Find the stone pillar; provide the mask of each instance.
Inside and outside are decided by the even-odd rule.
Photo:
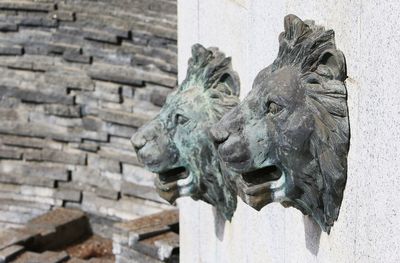
[[[240,201],[232,222],[216,222],[212,207],[200,201],[196,202],[188,198],[183,198],[179,201],[180,211],[181,262],[375,262],[400,262],[400,200],[398,196],[400,185],[400,132],[400,75],[397,71],[400,67],[400,35],[397,28],[400,10],[400,5],[394,1],[374,1],[348,0],[344,1],[290,0],[274,1],[250,0],[179,0],[178,5],[178,62],[180,83],[184,78],[191,45],[198,42],[206,46],[217,46],[227,55],[233,57],[233,64],[241,79],[241,99],[247,94],[257,73],[274,60],[278,51],[278,34],[283,31],[283,17],[291,12],[303,19],[312,19],[318,24],[335,30],[337,47],[345,53],[348,69],[347,85],[351,135],[350,150],[348,160],[348,178],[340,214],[330,234],[322,233],[317,225],[310,218],[293,208],[284,208],[279,204],[271,204],[257,212]]]

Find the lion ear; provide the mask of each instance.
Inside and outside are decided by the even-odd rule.
[[[206,48],[199,44],[192,45],[192,56],[189,60],[187,74],[185,79],[182,83],[179,88],[182,91],[191,87],[202,88],[204,92],[214,90],[216,90],[225,94],[238,96],[240,89],[239,78],[236,72],[232,68],[231,58],[224,55],[219,49],[214,47]]]
[[[225,57],[225,55],[217,49],[211,48],[209,49],[213,51],[214,58],[207,66],[204,74],[205,78],[204,90],[216,90],[224,94],[228,95],[232,95],[239,96],[240,88],[240,83],[238,75],[232,68],[232,61],[231,57]]]
[[[191,48],[192,57],[189,60],[188,65],[189,63],[188,68],[193,68],[197,69],[205,65],[212,55],[212,52],[200,44],[199,43],[195,43]]]
[[[188,59],[188,66],[185,80],[179,85],[178,90],[183,91],[191,87],[192,82],[198,82],[198,80],[202,78],[202,74],[209,61],[212,60],[212,52],[201,45],[201,44],[197,43],[192,46],[191,51],[192,56]]]
[[[347,74],[345,58],[343,54],[340,50],[334,50],[330,49],[323,52],[319,57],[316,63],[316,68],[315,72],[322,76],[324,76],[336,80],[344,81],[347,77]]]
[[[227,95],[232,95],[239,96],[240,90],[240,86],[239,79],[238,75],[234,72],[228,72],[224,74],[212,85],[211,84],[212,89],[214,89]],[[231,58],[226,58],[230,61]]]

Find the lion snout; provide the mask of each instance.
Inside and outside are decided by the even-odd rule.
[[[161,124],[157,121],[153,120],[153,121],[140,128],[131,138],[131,142],[136,151],[137,152],[145,146],[147,142],[156,139],[160,133],[161,129]]]
[[[227,140],[230,134],[229,133],[229,132],[222,127],[218,125],[214,126],[210,129],[210,134],[211,138],[216,144],[220,144]]]
[[[220,144],[218,149],[221,156],[225,161],[235,163],[240,163],[249,159],[250,157],[247,150],[247,146],[240,136],[235,135],[231,135],[223,144]]]
[[[139,131],[138,130],[131,138],[131,142],[136,152],[137,152],[142,148],[143,148],[147,141],[146,140],[142,133]]]

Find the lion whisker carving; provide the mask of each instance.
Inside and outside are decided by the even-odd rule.
[[[307,215],[311,215],[324,231],[329,232],[338,217],[347,175],[347,156],[349,144],[349,127],[347,103],[347,92],[344,82],[347,76],[344,54],[335,47],[334,31],[315,25],[313,21],[304,21],[293,15],[287,15],[284,20],[284,30],[279,37],[279,52],[274,62],[258,74],[248,95],[242,102],[223,117],[211,130],[212,137],[217,144],[220,157],[228,168],[240,175],[230,178],[237,184],[238,194],[246,203],[258,210],[272,202],[279,202],[286,206],[294,206]]]
[[[158,174],[155,184],[160,196],[172,203],[180,196],[190,196],[196,200],[200,199],[215,206],[226,219],[231,220],[236,207],[236,196],[233,185],[225,176],[232,173],[222,168],[217,157],[217,148],[209,136],[209,128],[215,123],[229,110],[238,104],[239,87],[239,79],[236,72],[232,70],[231,60],[216,48],[207,49],[197,43],[192,48],[192,56],[189,60],[187,74],[185,79],[178,89],[168,96],[165,104],[156,118],[141,128],[134,135],[131,140],[139,158],[149,170]]]

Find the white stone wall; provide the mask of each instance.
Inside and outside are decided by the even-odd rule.
[[[348,179],[340,215],[330,234],[322,233],[313,221],[294,208],[284,208],[278,204],[269,205],[258,212],[248,207],[241,201],[231,223],[215,222],[212,207],[200,201],[196,202],[184,197],[179,202],[181,210],[181,262],[351,262],[400,262],[400,111],[400,35],[399,31],[400,5],[399,1],[357,0],[301,0],[179,0],[178,5],[178,64],[180,82],[184,78],[191,45],[198,42],[206,46],[217,46],[233,59],[234,68],[240,73],[242,87],[242,98],[247,94],[257,73],[272,62],[278,52],[278,35],[283,29],[283,17],[291,12],[303,19],[312,19],[328,28],[334,29],[336,33],[336,43],[346,56],[349,76],[347,83],[351,131],[351,143],[348,161]]]

